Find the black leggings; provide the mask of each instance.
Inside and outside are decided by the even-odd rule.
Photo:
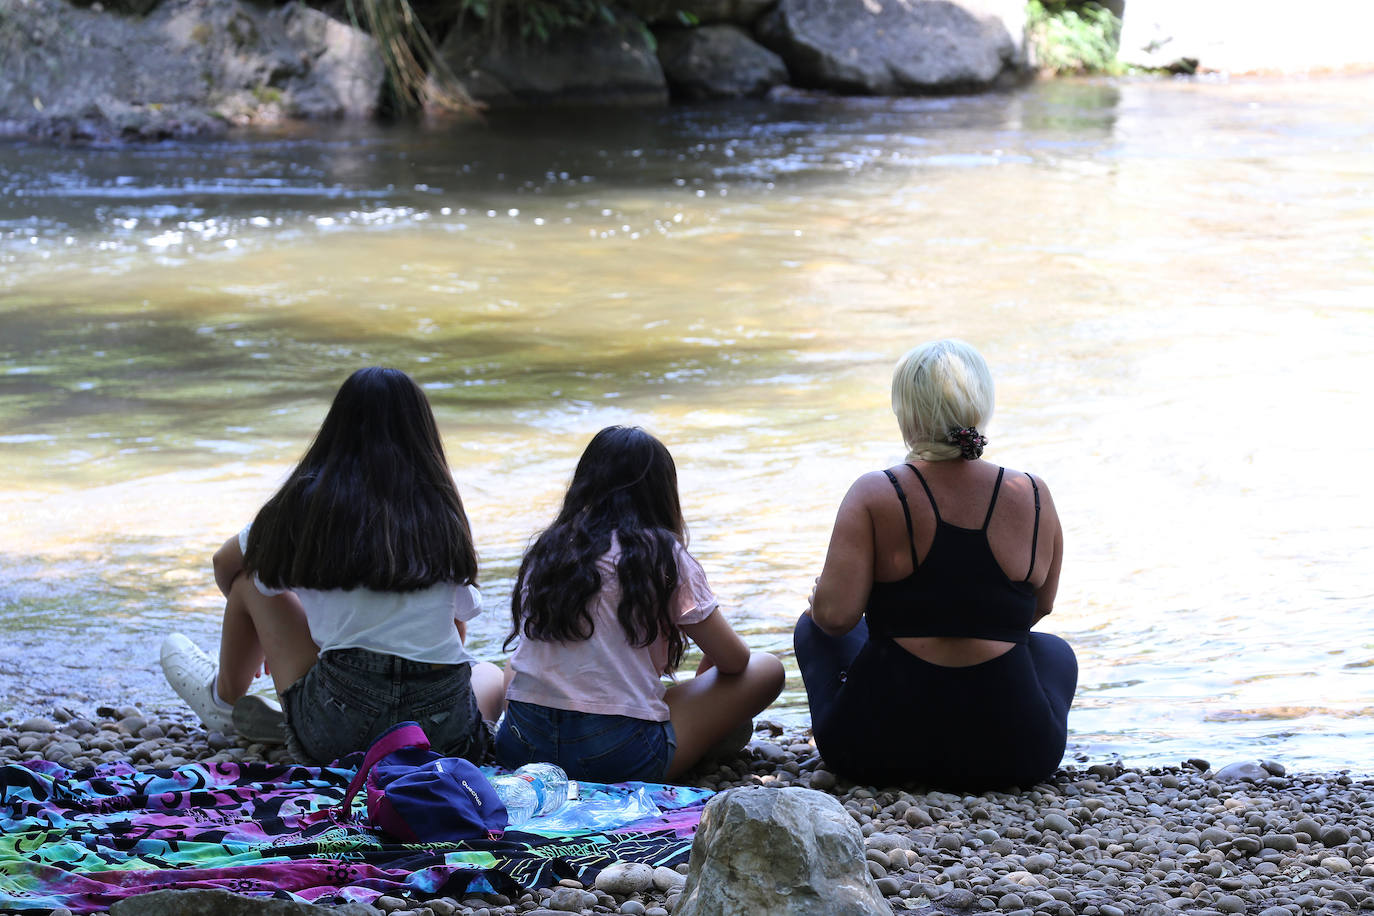
[[[977,791],[1015,786],[1028,787],[1052,774],[1062,759],[1066,743],[1067,717],[1077,682],[1077,660],[1070,646],[1057,636],[1032,631],[1028,641],[987,662],[965,667],[946,667],[921,660],[888,638],[870,639],[866,620],[841,637],[826,636],[808,615],[802,615],[793,633],[796,656],[807,692],[816,744],[829,768],[855,781],[880,785],[916,783],[938,788]]]

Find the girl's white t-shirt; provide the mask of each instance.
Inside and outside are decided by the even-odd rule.
[[[341,590],[290,589],[304,607],[311,636],[322,652],[336,649],[357,648],[432,664],[461,664],[475,661],[459,637],[454,621],[470,621],[481,612],[481,594],[475,586],[441,582],[428,588],[409,592],[384,592],[361,588]],[[254,586],[265,595],[277,595],[286,590],[268,588],[254,575]],[[246,553],[249,525],[239,533],[240,550]]]
[[[668,644],[665,637],[646,647],[632,647],[615,613],[621,596],[615,564],[620,555],[619,546],[613,537],[611,550],[597,561],[603,587],[589,604],[595,631],[589,639],[577,642],[552,642],[522,637],[508,664],[514,671],[506,699],[566,710],[624,716],[656,722],[669,721],[669,709],[663,699],[667,687],[662,680],[668,660]],[[719,607],[700,565],[681,545],[676,550],[679,583],[672,596],[672,616],[679,627],[701,622]]]

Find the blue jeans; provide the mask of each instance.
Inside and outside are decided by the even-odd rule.
[[[661,783],[677,749],[672,722],[657,722],[621,716],[596,714],[557,709],[511,700],[496,735],[496,761],[503,767],[513,768],[531,762],[552,762],[563,768],[571,778],[600,783],[612,783],[631,780]]]
[[[435,665],[356,648],[323,652],[314,666],[281,694],[289,752],[301,762],[327,764],[355,751],[366,751],[376,737],[399,721],[418,721],[438,754],[464,757],[475,763],[487,762],[492,741],[470,688],[471,665]]]

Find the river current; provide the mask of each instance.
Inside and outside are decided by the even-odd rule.
[[[675,454],[693,550],[747,641],[786,656],[790,677],[775,718],[806,720],[789,634],[822,561],[836,505],[855,476],[903,457],[887,394],[891,367],[903,350],[933,336],[963,336],[984,351],[999,384],[987,458],[1044,477],[1065,521],[1066,557],[1056,612],[1041,625],[1076,646],[1082,672],[1069,730],[1072,756],[1146,764],[1276,758],[1291,767],[1369,772],[1374,739],[1374,505],[1367,480],[1374,439],[1368,420],[1374,347],[1374,79],[1046,82],[1010,94],[938,99],[827,99],[509,117],[453,127],[321,126],[151,147],[74,149],[22,143],[0,144],[0,718],[108,703],[175,703],[156,665],[161,635],[178,628],[213,651],[220,609],[208,566],[211,552],[250,518],[305,447],[342,378],[361,364],[398,365],[426,386],[476,533],[487,609],[471,631],[478,655],[499,661],[512,574],[524,544],[552,516],[583,444],[606,423],[642,424]],[[922,728],[921,697],[898,697],[887,711],[895,728]]]

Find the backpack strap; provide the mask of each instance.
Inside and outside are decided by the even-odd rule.
[[[339,806],[346,816],[351,809],[353,799],[364,786],[373,767],[386,756],[399,750],[407,748],[417,748],[421,750],[429,750],[431,746],[428,738],[417,722],[405,721],[393,726],[377,738],[370,747],[363,761],[352,780],[345,796]]]

